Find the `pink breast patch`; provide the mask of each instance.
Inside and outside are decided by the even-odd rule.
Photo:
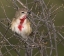
[[[20,20],[20,25],[19,23],[18,28],[21,32],[23,27],[24,28],[22,25],[23,24],[25,19],[26,19],[26,16],[25,16],[21,19]]]
[[[23,27],[20,23],[18,27],[20,31],[21,31]]]

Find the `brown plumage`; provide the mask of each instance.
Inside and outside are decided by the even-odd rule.
[[[27,19],[28,15],[28,10],[26,9],[19,9],[16,13],[14,18],[13,19],[11,23],[11,25],[10,29],[14,32],[15,32],[20,35],[25,39],[27,39],[27,37],[31,34],[32,30],[30,21]]]

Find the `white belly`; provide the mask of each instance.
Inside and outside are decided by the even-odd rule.
[[[25,38],[30,34],[32,30],[29,23],[27,25],[26,21],[27,20],[25,20],[22,26],[23,26],[22,30],[20,31],[18,28],[19,23],[15,22],[15,23],[11,25],[14,27],[11,27],[12,31],[13,31],[20,35],[24,38]]]

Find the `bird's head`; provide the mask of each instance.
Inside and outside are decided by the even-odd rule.
[[[22,8],[18,9],[18,10],[15,15],[15,18],[20,18],[18,19],[22,18],[21,19],[24,17],[28,17],[28,13],[29,15],[30,13],[27,9],[23,8]]]

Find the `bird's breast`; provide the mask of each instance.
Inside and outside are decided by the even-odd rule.
[[[23,28],[26,28],[24,27],[26,19],[20,19],[20,22],[18,26],[19,31],[22,31]]]
[[[12,23],[13,28],[12,26],[12,31],[13,31],[21,35],[28,35],[32,32],[32,28],[30,27],[30,23],[26,18],[22,24],[21,24],[20,20],[17,20],[13,25]]]

